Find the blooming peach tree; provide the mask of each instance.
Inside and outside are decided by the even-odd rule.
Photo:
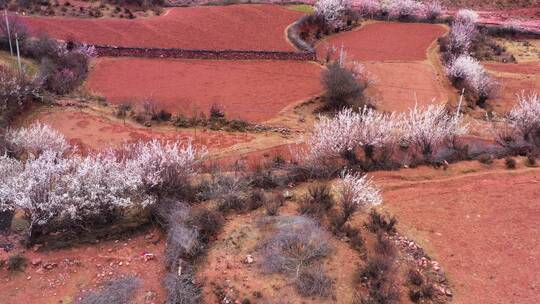
[[[322,16],[327,23],[335,27],[341,26],[341,18],[344,14],[350,7],[350,3],[349,0],[318,0],[315,4],[315,9],[317,13]]]
[[[525,94],[523,91],[517,98],[517,103],[508,114],[506,118],[506,121],[509,125],[515,134],[521,136],[525,141],[534,145],[540,149],[540,96],[536,93]]]
[[[438,105],[430,105],[424,108],[416,106],[410,109],[404,120],[403,130],[404,140],[412,145],[422,153],[427,160],[429,160],[436,147],[458,135],[466,134],[468,130],[468,126],[463,123],[459,110],[453,115],[448,112],[443,104]]]

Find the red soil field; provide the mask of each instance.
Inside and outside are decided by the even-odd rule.
[[[497,72],[514,73],[534,75],[540,75],[540,61],[538,62],[532,62],[514,63],[516,64],[510,63],[499,63],[487,62],[482,64],[488,69]]]
[[[376,82],[368,92],[372,96],[376,98],[376,106],[379,111],[389,111],[406,112],[410,108],[414,107],[417,102],[419,106],[424,106],[429,104],[447,102],[448,96],[443,87],[438,79],[445,76],[437,74],[435,70],[429,63],[425,62],[393,63],[369,62],[365,64],[366,69],[373,75]]]
[[[226,148],[240,142],[248,142],[254,137],[246,133],[232,133],[220,131],[186,130],[181,129],[177,130],[170,129],[162,130],[158,127],[148,128],[141,126],[137,126],[129,122],[125,124],[120,121],[113,121],[94,113],[89,113],[71,109],[62,109],[59,111],[41,111],[29,118],[26,124],[36,121],[45,123],[58,130],[73,144],[78,145],[83,151],[94,150],[102,150],[111,147],[118,147],[127,142],[131,142],[139,140],[150,140],[155,138],[169,140],[180,140],[186,142],[191,139],[193,144],[197,146],[202,145],[206,146],[209,150]]]
[[[445,26],[433,24],[405,23],[389,22],[374,22],[351,31],[333,35],[319,43],[317,47],[317,51],[319,58],[324,58],[327,46],[332,45],[338,47],[344,46],[348,53],[350,59],[366,61],[376,61],[397,60],[408,61],[423,60],[427,59],[427,50],[433,41],[444,34],[446,31]]]
[[[317,64],[308,62],[274,61],[225,61],[169,60],[130,58],[99,58],[87,80],[87,87],[94,92],[104,96],[113,103],[119,103],[127,101],[138,103],[148,99],[155,100],[159,109],[163,108],[175,113],[179,112],[191,116],[195,111],[207,113],[213,104],[218,104],[223,107],[228,118],[239,118],[251,121],[265,121],[270,119],[287,106],[321,93],[320,76],[321,69]]]
[[[117,241],[106,241],[95,244],[81,245],[59,250],[48,250],[41,252],[27,249],[24,255],[28,260],[27,266],[24,272],[11,274],[4,266],[0,271],[0,276],[2,284],[2,295],[1,304],[11,304],[74,303],[81,290],[94,290],[105,281],[123,276],[137,276],[140,280],[140,286],[136,291],[133,303],[151,303],[144,300],[148,292],[155,293],[153,303],[163,303],[165,299],[165,291],[162,284],[165,273],[163,262],[164,243],[162,234],[159,230],[154,228],[146,233],[133,234],[130,239],[121,239]],[[0,249],[0,259],[5,259],[15,252],[6,253]],[[144,253],[154,254],[154,259],[145,261],[143,256]],[[44,265],[53,263],[58,265],[50,270],[45,269]],[[33,266],[31,262],[41,260],[39,265]],[[145,235],[153,235],[153,238],[145,239]]]
[[[516,95],[522,92],[527,93],[536,92],[540,93],[540,62],[527,62],[523,63],[514,64],[496,63],[485,63],[485,67],[493,73],[500,85],[500,88],[496,97],[487,103],[493,106],[494,110],[501,114],[507,113],[516,103]]]
[[[173,8],[166,11],[162,16],[130,20],[113,18],[85,19],[54,17],[25,17],[24,21],[29,27],[32,34],[48,33],[52,37],[62,39],[73,39],[91,44],[99,44],[136,47],[150,47],[223,50],[227,49],[246,50],[269,50],[292,51],[297,50],[286,39],[285,31],[286,27],[302,16],[302,13],[293,11],[284,7],[267,5],[232,5],[228,6],[214,6],[179,8]]]
[[[540,213],[540,169],[524,169],[522,165],[517,171],[495,170],[435,179],[430,178],[427,172],[423,181],[399,171],[402,181],[387,183],[388,179],[383,177],[376,178],[376,182],[383,187],[385,206],[398,218],[402,231],[413,235],[443,267],[449,278],[455,292],[453,303],[509,303],[532,304],[540,302],[538,293],[540,265],[540,233],[537,226]],[[384,175],[394,175],[397,173],[385,173]],[[504,166],[499,162],[499,168]],[[473,167],[479,163],[472,163]]]

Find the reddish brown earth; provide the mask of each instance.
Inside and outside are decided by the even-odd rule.
[[[38,121],[48,124],[62,133],[70,142],[79,146],[84,150],[102,150],[111,147],[118,147],[127,142],[131,142],[141,140],[149,140],[154,138],[170,140],[174,140],[178,139],[186,142],[190,140],[197,146],[205,145],[210,151],[226,148],[240,142],[249,142],[254,136],[246,133],[232,133],[220,131],[175,129],[169,128],[148,128],[136,125],[131,122],[114,121],[106,117],[95,113],[66,108],[66,109],[47,111],[48,110],[40,111],[20,123],[28,123]]]
[[[423,60],[427,59],[426,53],[428,48],[434,40],[443,35],[446,31],[445,27],[441,25],[431,24],[407,23],[387,22],[373,22],[351,31],[333,35],[318,44],[317,51],[319,58],[323,58],[327,47],[332,45],[339,48],[343,45],[348,53],[349,59],[354,59],[364,61],[386,61],[393,60],[408,61]]]
[[[496,97],[496,98],[488,103],[493,106],[493,109],[499,113],[504,114],[511,110],[516,103],[516,95],[523,93],[540,92],[540,62],[526,62],[515,64],[495,63],[485,63],[486,68],[493,73],[500,85],[500,88]]]
[[[144,100],[152,99],[156,101],[158,108],[191,116],[196,112],[207,112],[214,103],[223,107],[228,118],[238,118],[258,122],[271,119],[286,107],[321,93],[320,76],[321,69],[318,64],[307,62],[283,61],[225,61],[169,60],[130,58],[99,58],[89,76],[87,86],[91,91],[104,96],[112,103],[130,102],[141,105]]]
[[[71,38],[85,43],[125,46],[223,50],[227,49],[248,50],[271,50],[292,51],[296,50],[286,39],[285,28],[300,17],[302,13],[289,10],[285,7],[266,5],[231,5],[229,6],[210,6],[168,9],[162,16],[130,20],[113,18],[91,19],[65,18],[61,17],[27,17],[23,20],[29,27],[32,34],[47,33],[53,37],[61,39]]]
[[[335,295],[327,299],[316,297],[303,297],[299,295],[294,286],[293,279],[282,274],[267,274],[262,271],[261,264],[263,257],[257,250],[261,240],[269,235],[268,228],[264,229],[259,223],[265,215],[264,207],[248,214],[230,216],[218,237],[211,245],[204,261],[198,272],[198,276],[203,284],[203,303],[223,303],[223,298],[219,298],[214,294],[217,286],[226,286],[225,290],[229,296],[239,302],[246,298],[252,303],[276,303],[276,299],[284,299],[286,303],[302,303],[306,304],[327,303],[352,303],[356,292],[354,284],[358,267],[362,262],[358,254],[345,242],[332,238],[330,244],[334,249],[332,253],[323,263],[328,275],[334,280]],[[288,201],[285,206],[280,209],[279,215],[296,215],[297,206]],[[251,265],[244,263],[247,255],[252,255],[254,261]]]
[[[483,170],[478,162],[461,164],[451,171],[437,171],[426,168],[419,170],[405,170],[395,173],[382,173],[375,178],[376,182],[382,186],[386,207],[399,218],[401,230],[413,236],[436,259],[441,262],[455,290],[454,303],[519,303],[528,304],[539,303],[540,272],[540,232],[537,226],[540,213],[540,170],[527,168],[520,164],[517,171],[504,170],[502,162],[497,162],[498,169]]]
[[[441,78],[445,75],[439,75],[433,67],[428,62],[409,62],[397,63],[367,62],[365,65],[366,69],[371,73],[376,81],[368,91],[369,94],[376,99],[376,105],[378,110],[383,111],[392,111],[405,112],[416,104],[423,106],[434,103],[441,103],[447,101],[447,93],[441,85]]]
[[[532,62],[514,63],[499,63],[489,62],[483,63],[486,68],[493,71],[499,72],[514,73],[530,75],[540,75],[540,61],[536,62]]]
[[[4,268],[0,269],[2,304],[12,304],[73,303],[82,290],[95,290],[102,282],[123,276],[136,276],[140,278],[141,284],[135,295],[134,303],[139,304],[147,303],[144,298],[148,291],[155,293],[154,303],[163,303],[165,299],[165,293],[162,284],[165,273],[163,266],[163,258],[164,244],[163,237],[158,229],[152,229],[148,234],[142,233],[132,235],[129,239],[101,242],[96,244],[75,246],[67,249],[39,251],[28,250],[23,254],[28,260],[27,266],[24,272],[10,273]],[[144,261],[144,253],[154,254],[154,259]],[[6,259],[10,254],[0,250],[0,259]],[[56,264],[52,270],[44,269],[45,264]],[[145,240],[145,235],[149,235],[153,232],[153,237]],[[40,264],[34,266],[31,262],[40,260]]]

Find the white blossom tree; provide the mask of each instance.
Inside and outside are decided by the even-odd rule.
[[[405,118],[403,128],[404,139],[421,152],[426,160],[430,160],[431,156],[437,147],[447,141],[451,140],[454,136],[466,134],[468,130],[468,126],[463,123],[459,110],[453,115],[449,114],[443,104],[438,105],[430,105],[425,108],[421,108],[417,106],[411,109]]]
[[[23,167],[19,161],[4,154],[5,155],[0,155],[0,213],[6,211],[10,211],[14,210],[14,206],[12,193],[12,189],[10,189],[13,185],[13,179],[21,172]]]
[[[24,151],[36,155],[46,150],[55,151],[62,154],[68,151],[71,147],[63,135],[49,126],[40,122],[36,122],[27,127],[23,127],[16,129],[9,129],[6,133],[5,138],[9,145],[20,151]]]
[[[318,0],[314,6],[317,13],[322,16],[327,23],[335,27],[341,26],[341,18],[344,14],[350,7],[350,3],[349,0]]]
[[[367,159],[372,159],[374,148],[390,147],[397,141],[402,123],[402,116],[395,113],[381,113],[369,108],[363,107],[358,113],[354,112],[350,109],[345,109],[339,112],[335,117],[331,118],[321,117],[319,123],[316,124],[308,143],[310,147],[309,159],[313,161],[340,157],[349,153],[354,153],[357,148],[362,148]]]
[[[479,17],[478,13],[476,11],[469,9],[460,9],[456,14],[455,19],[457,22],[466,23],[473,23],[477,21]]]
[[[21,162],[5,155],[0,158],[0,211],[18,209],[23,210],[30,222],[29,237],[31,237],[35,229],[75,222],[84,225],[89,219],[102,218],[127,210],[148,207],[156,201],[158,193],[154,191],[156,186],[179,186],[178,181],[186,182],[186,178],[193,174],[201,153],[190,144],[184,146],[177,142],[161,142],[156,140],[146,143],[138,143],[128,146],[127,152],[109,151],[105,153],[82,156],[64,152],[71,149],[50,127],[43,125],[35,125],[29,128],[10,131],[11,138],[22,147],[40,151],[37,153],[29,153],[25,161]],[[45,140],[41,141],[37,137],[44,135]]]
[[[358,173],[352,173],[348,171],[343,171],[336,185],[336,192],[338,193],[340,200],[350,202],[357,207],[361,207],[378,205],[382,203],[382,197],[378,188],[373,184],[372,179],[367,177],[367,175],[362,175]]]
[[[436,19],[442,14],[443,8],[442,4],[437,0],[433,0],[426,3],[425,2],[424,9],[424,14],[427,20],[434,20]]]
[[[195,167],[199,160],[203,157],[206,151],[203,147],[201,150],[196,150],[190,142],[184,145],[177,141],[162,141],[155,139],[148,142],[139,142],[135,144],[126,145],[125,150],[127,154],[128,164],[131,168],[142,176],[144,183],[148,189],[171,190],[182,185],[195,171]]]
[[[448,46],[450,51],[453,55],[457,56],[468,53],[471,47],[473,40],[477,33],[476,25],[472,22],[459,22],[457,21],[452,23],[448,37]]]
[[[308,156],[308,161],[315,162],[335,158],[340,156],[345,152],[354,150],[359,145],[358,127],[361,123],[360,116],[348,108],[338,113],[334,118],[320,117],[320,121],[315,125],[311,136],[308,140],[309,151]]]
[[[447,70],[447,74],[455,80],[463,80],[467,87],[477,95],[479,100],[485,100],[494,94],[497,84],[478,60],[468,55],[461,55],[450,62],[446,68]]]
[[[424,6],[421,2],[414,0],[395,0],[390,2],[389,7],[389,12],[391,17],[403,19],[417,16],[417,17],[422,15],[424,10]]]
[[[355,2],[354,0],[352,5],[358,13],[362,16],[368,16],[373,17],[381,12],[381,4],[379,0],[356,0]]]
[[[517,96],[517,103],[508,114],[506,118],[506,121],[516,134],[522,137],[525,141],[534,145],[540,148],[540,96],[536,93],[526,94],[523,92]]]
[[[378,205],[382,203],[382,197],[378,188],[373,184],[372,179],[358,173],[352,173],[346,170],[341,173],[340,177],[334,186],[335,190],[338,195],[338,199],[341,209],[341,215],[334,220],[333,224],[339,229],[346,223],[357,210],[369,206]]]

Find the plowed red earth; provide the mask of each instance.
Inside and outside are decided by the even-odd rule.
[[[443,25],[429,24],[405,23],[383,22],[377,22],[363,26],[356,30],[345,32],[332,36],[317,45],[317,51],[319,58],[324,58],[327,46],[334,46],[339,48],[343,45],[351,59],[366,61],[384,61],[393,60],[408,61],[423,60],[427,59],[426,52],[433,41],[444,34],[446,30]]]
[[[46,33],[55,38],[64,39],[70,38],[87,43],[135,47],[151,47],[222,50],[228,49],[245,50],[270,50],[295,51],[294,47],[286,40],[285,28],[299,18],[303,14],[280,6],[262,5],[232,5],[230,6],[214,6],[179,8],[173,8],[166,11],[163,16],[146,18],[139,18],[134,20],[105,18],[99,19],[86,19],[51,17],[27,17],[23,19],[33,34]]]
[[[150,140],[154,138],[170,140],[174,140],[178,139],[185,142],[191,139],[196,146],[204,145],[211,150],[229,147],[237,143],[250,141],[254,136],[244,133],[233,133],[213,131],[173,130],[161,130],[158,128],[148,128],[135,126],[130,123],[125,124],[120,121],[112,121],[96,114],[83,112],[69,109],[63,109],[60,111],[40,112],[31,117],[31,121],[39,121],[47,124],[60,131],[71,143],[79,146],[83,151],[94,150],[101,150],[112,147],[118,147],[127,142],[131,142],[141,140]]]
[[[540,75],[540,62],[524,62],[522,63],[518,63],[514,64],[510,63],[484,63],[484,66],[489,70],[500,72],[514,73],[525,74],[536,75]]]
[[[306,99],[321,92],[319,76],[321,69],[316,63],[283,61],[223,61],[165,60],[130,58],[99,58],[86,83],[89,89],[104,96],[113,103],[128,101],[139,104],[148,99],[155,100],[159,108],[163,108],[176,113],[180,112],[190,116],[196,111],[207,113],[213,104],[219,104],[224,108],[228,118],[239,118],[251,121],[264,121],[273,117],[287,106]]]
[[[486,68],[494,73],[500,85],[500,88],[495,99],[489,102],[497,112],[503,114],[508,112],[516,103],[516,95],[523,93],[540,92],[540,62],[526,62],[522,63],[516,64],[492,63],[485,63]]]
[[[369,90],[370,95],[376,99],[376,105],[378,110],[383,111],[390,111],[405,112],[416,105],[423,106],[434,103],[441,103],[447,101],[447,94],[438,79],[442,75],[438,75],[433,67],[426,62],[383,63],[379,62],[369,62],[365,64],[366,69],[371,73],[376,81]]]
[[[377,182],[383,186],[385,204],[398,218],[402,227],[406,227],[412,235],[433,252],[434,258],[441,262],[456,292],[453,303],[510,303],[531,304],[540,303],[540,296],[538,292],[540,285],[540,231],[537,226],[540,215],[540,169],[521,169],[515,172],[507,171],[476,173],[437,180],[414,182],[412,176],[406,181],[389,185],[377,177]]]

